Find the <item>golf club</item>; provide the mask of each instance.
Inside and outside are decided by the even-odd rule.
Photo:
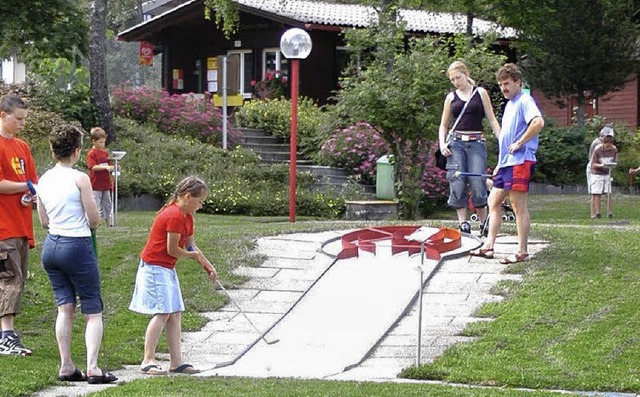
[[[454,173],[454,177],[479,177],[488,177],[486,178],[493,176],[490,174],[473,173],[467,172],[463,172],[457,171]]]
[[[216,282],[219,287],[229,298],[239,311],[246,319],[255,330],[260,334],[262,339],[268,344],[271,345],[279,342],[279,339],[275,339],[270,341],[265,338],[262,331],[252,322],[248,316],[242,309],[229,293],[223,286],[219,280],[216,280]]]

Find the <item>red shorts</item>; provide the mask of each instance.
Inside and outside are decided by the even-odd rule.
[[[494,187],[505,190],[510,191],[528,192],[532,174],[534,172],[536,163],[532,161],[526,161],[522,164],[500,168],[497,173],[493,178]]]

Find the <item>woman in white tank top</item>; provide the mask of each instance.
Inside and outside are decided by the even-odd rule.
[[[102,319],[103,305],[100,286],[100,277],[95,250],[92,244],[91,229],[99,226],[100,216],[94,200],[88,175],[73,168],[80,156],[83,132],[75,126],[63,125],[55,128],[50,135],[50,142],[53,154],[58,163],[40,178],[38,186],[38,213],[41,225],[49,230],[43,246],[42,261],[51,283],[58,311],[55,327],[61,361],[58,377],[60,381],[86,381],[94,384],[109,383],[118,379],[112,374],[104,372],[98,367],[98,358],[103,332],[103,323]],[[81,310],[86,320],[85,342],[87,347],[86,373],[76,367],[71,356],[71,335],[77,302],[76,297],[81,301]]]

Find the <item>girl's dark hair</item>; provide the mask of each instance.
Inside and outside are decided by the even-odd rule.
[[[164,208],[176,202],[178,198],[188,193],[195,197],[199,197],[208,191],[208,188],[205,182],[201,179],[197,177],[193,176],[188,176],[180,181],[177,185],[176,189],[165,205],[162,208],[159,212]]]
[[[74,151],[82,146],[82,138],[84,134],[80,128],[69,124],[55,126],[50,134],[49,139],[51,149],[56,160],[67,160],[74,152]]]

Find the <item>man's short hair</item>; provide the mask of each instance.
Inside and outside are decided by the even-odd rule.
[[[14,94],[8,94],[0,97],[0,112],[4,112],[9,114],[13,113],[17,109],[28,109],[28,105],[18,96]]]
[[[511,63],[507,63],[500,68],[496,74],[497,81],[501,81],[510,78],[514,81],[522,81],[522,74],[519,68],[515,64]]]

